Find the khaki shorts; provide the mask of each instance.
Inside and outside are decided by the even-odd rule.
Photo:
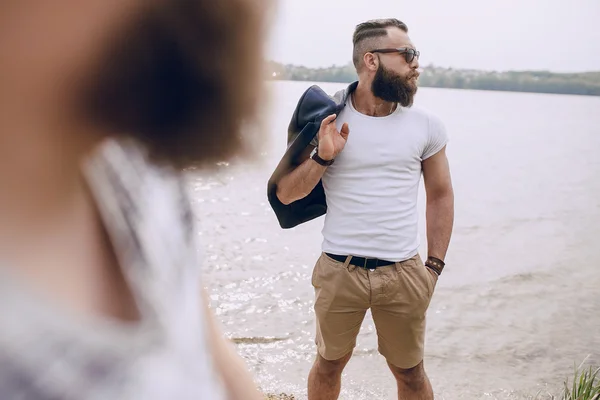
[[[356,344],[356,339],[367,310],[370,308],[378,336],[378,349],[390,364],[405,369],[414,367],[423,360],[426,320],[425,316],[437,281],[437,274],[424,265],[419,254],[405,261],[369,270],[349,264],[349,256],[345,263],[334,260],[323,253],[317,261],[312,277],[312,283],[315,289],[316,339],[319,355],[328,360],[336,360],[351,352]]]

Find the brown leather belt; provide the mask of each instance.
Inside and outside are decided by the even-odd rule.
[[[379,267],[387,266],[395,263],[396,262],[374,258],[369,258],[353,256],[352,257],[349,263],[362,268],[371,270],[375,269]],[[342,255],[337,255],[328,253],[324,253],[329,257],[339,262],[345,262],[348,256]]]

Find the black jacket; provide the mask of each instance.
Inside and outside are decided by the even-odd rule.
[[[267,194],[269,202],[275,213],[282,228],[287,229],[316,218],[325,214],[327,209],[324,191],[321,180],[309,195],[288,205],[281,203],[277,197],[277,181],[298,166],[305,160],[300,157],[319,131],[320,125],[323,119],[334,113],[338,115],[343,109],[350,93],[356,89],[358,82],[354,82],[345,89],[338,92],[331,96],[327,95],[319,86],[315,85],[308,88],[301,97],[291,119],[288,129],[287,149],[268,182]]]

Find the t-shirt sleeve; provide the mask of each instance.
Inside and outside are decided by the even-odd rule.
[[[449,139],[445,126],[439,118],[435,116],[429,116],[427,141],[423,151],[422,158],[424,160],[434,155],[440,151],[448,143]]]

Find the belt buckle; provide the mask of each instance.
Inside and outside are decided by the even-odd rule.
[[[375,268],[367,268],[368,260],[369,260],[366,256],[364,259],[364,269],[367,269],[371,272],[375,271]]]

